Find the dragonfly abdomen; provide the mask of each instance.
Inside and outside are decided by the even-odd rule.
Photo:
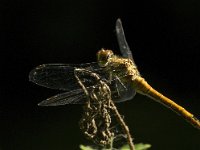
[[[146,82],[144,78],[138,76],[138,77],[133,80],[132,80],[134,88],[135,88],[138,93],[145,95],[158,102],[171,109],[179,115],[183,117],[184,119],[190,123],[195,127],[199,129],[200,129],[200,121],[192,114],[181,106],[176,103],[170,99],[163,95],[153,88]]]

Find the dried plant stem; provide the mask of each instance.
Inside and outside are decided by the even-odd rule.
[[[77,80],[79,84],[83,90],[88,100],[84,108],[84,114],[81,120],[80,126],[85,135],[95,143],[101,144],[105,145],[110,144],[111,149],[113,143],[108,139],[111,139],[114,135],[110,129],[111,122],[111,118],[110,113],[113,112],[116,119],[121,126],[123,131],[126,135],[127,137],[127,141],[131,150],[135,150],[134,144],[128,127],[119,113],[111,97],[111,93],[110,88],[107,83],[100,79],[99,75],[95,73],[85,69],[76,68],[74,73]],[[86,88],[82,81],[80,77],[82,75],[88,75],[94,78],[97,82],[97,86],[90,89]],[[101,126],[100,128],[98,124],[101,122],[104,122]],[[90,132],[94,130],[91,129],[96,129],[95,132]],[[104,128],[101,127],[104,126]]]
[[[122,128],[127,136],[127,140],[130,148],[130,150],[135,150],[135,149],[132,137],[131,136],[128,126],[126,125],[123,119],[119,113],[117,109],[117,108],[112,100],[109,102],[111,102],[111,106],[114,113],[117,119],[122,127]]]

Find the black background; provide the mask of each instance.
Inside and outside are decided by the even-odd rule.
[[[91,0],[79,1],[68,0],[46,1],[5,0],[0,2],[0,59],[1,63],[0,82],[1,87],[0,94],[0,150],[55,150],[78,149],[79,144],[88,144],[79,129],[78,122],[82,112],[82,107],[77,105],[72,105],[57,107],[38,107],[37,103],[44,99],[59,92],[40,87],[28,81],[28,74],[31,69],[39,64],[48,63],[82,63],[96,61],[96,52],[102,48],[106,48],[113,49],[115,53],[119,54],[118,46],[114,32],[115,22],[119,16],[122,20],[128,43],[133,52],[134,58],[141,73],[151,85],[183,106],[192,112],[198,117],[200,117],[200,58],[200,2],[197,0],[184,0],[180,1],[176,0],[128,1],[95,1]],[[119,111],[124,115],[126,121],[129,126],[134,138],[135,143],[143,142],[152,144],[152,149],[157,150],[196,150],[200,149],[200,132],[170,110],[157,103],[145,97],[138,94],[133,100],[118,104]]]

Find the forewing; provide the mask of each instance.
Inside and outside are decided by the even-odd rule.
[[[95,61],[94,63],[78,64],[46,64],[40,65],[32,70],[29,75],[29,80],[41,86],[42,86],[53,89],[57,89],[67,91],[78,89],[80,88],[79,84],[78,84],[74,75],[74,69],[77,68],[84,68],[98,73],[104,76],[102,73],[101,69]]]

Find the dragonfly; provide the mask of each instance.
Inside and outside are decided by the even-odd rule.
[[[179,105],[172,100],[163,95],[152,87],[147,82],[140,74],[134,61],[132,53],[130,49],[126,40],[121,20],[117,18],[115,29],[119,47],[122,56],[118,56],[114,54],[112,50],[107,50],[101,49],[97,54],[97,62],[78,64],[46,64],[40,65],[32,70],[29,75],[29,80],[37,84],[48,88],[60,90],[64,92],[51,97],[43,101],[38,104],[40,106],[54,106],[70,104],[82,104],[86,102],[86,97],[83,90],[78,83],[76,79],[75,72],[77,68],[82,68],[94,72],[100,76],[102,80],[106,81],[111,91],[111,97],[115,103],[121,102],[133,99],[136,93],[139,93],[143,95],[147,96],[169,108],[175,112],[182,117],[196,128],[200,129],[200,122],[193,114],[188,111],[183,107]],[[81,76],[80,74],[82,82],[86,88],[94,87],[97,81],[89,76]]]

